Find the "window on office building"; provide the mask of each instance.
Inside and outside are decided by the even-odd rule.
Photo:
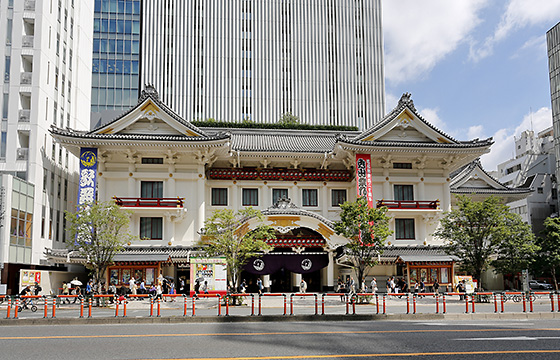
[[[415,226],[414,219],[395,219],[395,232],[397,240],[408,240],[415,239]]]
[[[302,189],[302,206],[309,207],[317,207],[318,205],[318,190],[316,189]]]
[[[162,238],[163,219],[160,217],[141,217],[140,220],[140,238],[143,239],[157,240],[161,240]]]
[[[258,189],[242,189],[242,206],[258,206]]]

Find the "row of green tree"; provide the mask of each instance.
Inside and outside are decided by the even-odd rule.
[[[529,225],[523,222],[520,216],[514,213],[496,197],[490,197],[483,201],[477,202],[466,196],[459,196],[456,207],[444,215],[434,236],[445,241],[443,249],[449,254],[457,257],[462,270],[471,275],[481,284],[482,273],[492,267],[497,274],[516,274],[528,268],[533,275],[552,278],[558,291],[557,273],[560,268],[560,218],[547,218],[544,224],[545,228],[541,236],[535,237]],[[103,279],[106,270],[113,262],[114,256],[123,250],[126,244],[139,240],[129,232],[130,211],[122,209],[112,202],[85,205],[75,213],[66,212],[67,229],[75,240],[68,245],[74,250],[79,250],[86,259],[86,266],[96,282]],[[241,269],[250,258],[272,249],[265,241],[275,236],[274,229],[264,223],[264,218],[261,212],[250,207],[236,212],[230,209],[219,210],[206,220],[199,245],[206,256],[223,256],[226,260],[229,280],[237,289]],[[359,283],[364,281],[365,277],[376,264],[386,245],[387,238],[392,234],[386,207],[370,208],[364,198],[359,198],[355,201],[342,204],[340,218],[334,225],[335,231],[349,240],[344,249],[344,253],[355,271]],[[255,222],[251,230],[243,226],[249,221]]]

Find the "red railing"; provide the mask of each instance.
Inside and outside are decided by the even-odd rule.
[[[396,200],[395,200],[377,200],[377,208],[385,206],[389,209],[439,209],[440,204],[439,200],[429,201]]]
[[[118,197],[113,197],[117,205],[124,207],[172,207],[183,208],[184,204],[184,198],[176,197],[178,198],[140,198]]]

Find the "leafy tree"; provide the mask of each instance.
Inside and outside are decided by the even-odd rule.
[[[364,280],[365,276],[378,262],[378,256],[382,253],[386,240],[392,233],[389,227],[389,217],[386,215],[387,207],[375,208],[369,208],[367,201],[364,197],[360,197],[354,202],[346,202],[340,205],[341,209],[340,220],[334,223],[334,228],[336,233],[349,239],[349,241],[345,246],[345,250],[346,254],[350,260],[358,281],[358,285],[361,285]]]
[[[491,256],[498,256],[499,265],[502,270],[506,270],[513,265],[517,266],[523,263],[523,259],[527,260],[528,254],[521,248],[518,254],[511,249],[505,250],[509,244],[516,244],[516,236],[523,239],[531,239],[529,226],[524,225],[518,215],[511,213],[509,207],[501,203],[501,199],[493,196],[479,202],[474,201],[466,196],[459,196],[456,208],[444,214],[439,227],[434,234],[438,238],[449,241],[445,249],[448,254],[457,256],[460,260],[461,268],[472,275],[477,281],[479,287],[481,287],[481,276],[491,263]],[[525,251],[531,251],[529,246]]]
[[[280,120],[279,122],[280,124],[289,125],[294,125],[299,124],[300,120],[298,116],[294,115],[290,112],[287,112],[282,115]]]
[[[250,207],[235,212],[230,209],[216,210],[205,222],[205,226],[202,230],[202,235],[201,245],[203,245],[203,250],[207,256],[224,256],[227,265],[228,277],[236,290],[239,285],[239,276],[242,268],[250,258],[255,256],[262,251],[268,251],[273,248],[264,241],[276,237],[273,228],[263,224],[264,216],[261,212]],[[248,220],[255,219],[258,223],[257,227],[249,232],[249,227]]]
[[[76,213],[66,211],[67,228],[73,240],[68,242],[68,247],[72,249],[77,250],[87,259],[86,266],[96,283],[102,279],[108,266],[112,265],[114,256],[123,250],[124,245],[128,243],[139,239],[129,233],[129,224],[131,211],[123,210],[113,202],[107,202],[101,203],[86,204],[79,206]]]
[[[495,272],[505,275],[510,274],[516,274],[524,270],[528,269],[535,260],[535,255],[539,248],[536,244],[534,235],[529,224],[524,223],[519,215],[511,213],[505,219],[506,224],[503,228],[502,239],[497,248],[497,258],[490,263],[495,268]]]
[[[544,220],[544,228],[542,232],[542,236],[537,239],[537,244],[540,248],[537,253],[536,259],[532,269],[535,274],[549,276],[553,278],[555,288],[558,292],[558,284],[557,275],[560,271],[560,218],[550,218],[550,217]]]

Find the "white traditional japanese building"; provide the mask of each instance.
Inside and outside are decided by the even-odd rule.
[[[151,282],[160,274],[176,278],[189,277],[200,229],[214,210],[228,208],[236,210],[248,206],[262,210],[268,224],[276,229],[277,237],[269,242],[275,249],[248,263],[245,269],[245,277],[250,282],[261,276],[273,291],[292,291],[303,275],[312,291],[332,289],[338,276],[351,276],[340,247],[348,241],[334,232],[332,223],[338,219],[340,202],[356,199],[355,167],[357,154],[370,155],[372,171],[371,182],[375,206],[387,206],[391,217],[390,228],[394,230],[381,257],[381,262],[370,275],[376,275],[379,282],[385,276],[402,276],[413,282],[422,279],[429,285],[436,277],[443,284],[452,284],[455,259],[441,252],[442,242],[432,236],[443,212],[451,208],[451,173],[489,151],[492,140],[458,141],[429,124],[417,112],[409,94],[403,95],[395,108],[374,126],[363,132],[196,128],[161,102],[154,88],[148,87],[142,94],[136,106],[106,125],[88,132],[52,127],[51,132],[55,140],[77,157],[81,148],[95,148],[98,156],[97,183],[99,201],[116,201],[120,206],[134,210],[130,229],[144,240],[127,246],[107,275],[108,280],[122,284],[131,276]],[[79,253],[48,249],[50,261],[68,262],[84,262]],[[241,231],[250,229],[253,224],[250,220]]]

